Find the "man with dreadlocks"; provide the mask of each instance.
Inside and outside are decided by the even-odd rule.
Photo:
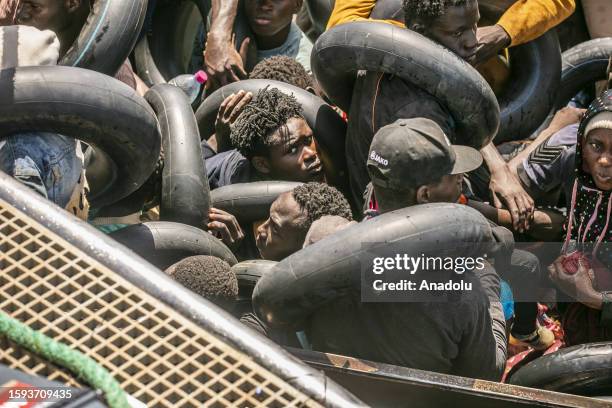
[[[219,110],[216,129],[217,144],[222,147],[225,140],[230,139],[232,145],[235,149],[212,155],[213,151],[207,143],[203,141],[203,152],[211,189],[231,184],[263,180],[279,180],[305,182],[314,181],[323,181],[325,177],[314,140],[312,131],[302,114],[302,107],[293,96],[286,95],[274,87],[260,90],[253,100],[250,94],[243,91],[229,97],[225,100]]]

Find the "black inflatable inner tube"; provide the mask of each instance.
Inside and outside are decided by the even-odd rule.
[[[114,76],[118,70],[131,53],[141,31],[146,15],[147,0],[96,0],[93,4],[91,12],[78,38],[60,61],[61,65],[81,67]]]
[[[582,90],[594,85],[597,81],[606,79],[606,72],[610,56],[612,56],[612,37],[591,40],[577,45],[563,52],[562,57],[562,64],[561,79],[558,93],[553,107],[546,118],[534,133],[533,137],[535,137],[549,126],[556,112],[567,105],[572,99],[577,94]]]
[[[450,51],[415,32],[384,23],[372,22],[354,22],[337,26],[323,33],[314,46],[311,61],[312,68],[319,83],[331,100],[345,111],[349,110],[355,77],[357,70],[367,70],[394,74],[416,84],[439,99],[449,110],[457,123],[458,143],[480,148],[490,142],[497,132],[499,124],[499,106],[491,89],[478,72]]]
[[[326,29],[327,24],[333,10],[335,4],[335,0],[306,0],[305,2],[308,13],[315,29],[318,34],[323,33]]]
[[[241,90],[252,92],[254,96],[262,89],[268,86],[295,97],[302,107],[304,117],[313,131],[316,141],[323,153],[332,158],[333,163],[322,158],[327,173],[334,173],[341,178],[346,174],[345,147],[346,123],[333,108],[317,96],[305,90],[286,83],[272,80],[256,79],[249,79],[227,85],[219,89],[207,97],[196,111],[196,118],[198,122],[201,138],[208,138],[213,134],[215,121],[219,107],[226,97]],[[230,141],[217,140],[219,148],[222,152],[224,146],[231,146]],[[329,169],[333,164],[334,170]]]
[[[546,117],[554,103],[559,88],[560,78],[561,55],[557,35],[553,29],[535,40],[520,46],[510,48],[510,54],[511,74],[509,82],[502,93],[498,96],[501,112],[501,118],[500,129],[495,139],[497,144],[509,141],[526,139],[533,132]]]
[[[280,194],[290,191],[303,183],[279,181],[259,181],[261,182],[242,183],[225,186],[215,189],[211,191],[211,206],[215,208],[223,210],[235,216],[240,223],[248,223],[268,219],[270,207]]]
[[[118,171],[114,162],[108,155],[101,150],[88,146],[84,152],[84,163],[86,170],[87,180],[90,192],[96,193],[97,192],[104,191],[114,184]]]
[[[210,195],[205,165],[203,161],[198,127],[189,101],[183,91],[176,87],[166,84],[155,85],[144,96],[156,112],[160,125],[164,155],[164,166],[162,174],[162,186],[160,208],[160,220],[178,222],[200,228],[205,229],[207,223],[210,206]]]
[[[210,0],[192,0],[176,1],[172,0],[166,3],[158,3],[154,12],[151,33],[140,40],[135,49],[135,63],[137,71],[145,83],[151,86],[157,84],[164,83],[177,76],[187,72],[188,67],[185,63],[184,45],[187,41],[193,42],[191,38],[187,38],[187,33],[194,9],[194,5],[199,13],[205,28],[207,31],[211,4]],[[242,42],[250,33],[247,22],[240,6],[235,20],[234,29],[238,48]]]
[[[249,260],[237,263],[238,264],[233,265],[231,269],[237,277],[239,289],[239,296],[245,298],[251,299],[253,290],[260,278],[271,270],[278,262],[265,260],[258,259],[260,260]]]
[[[210,234],[198,228],[183,224],[170,222],[150,222],[130,226],[109,234],[112,238],[129,248],[152,264],[163,271],[173,264],[187,257],[197,255],[210,255],[224,260],[231,265],[238,263],[235,256],[221,241]]]
[[[510,48],[511,78],[507,87],[497,98],[499,102],[500,112],[500,123],[499,130],[495,138],[495,143],[501,143],[506,141],[522,139],[529,136],[545,118],[554,103],[556,92],[559,87],[561,60],[558,40],[553,29],[537,39],[521,46]],[[379,0],[372,11],[371,18],[378,19],[392,19],[397,21],[404,22],[404,18],[401,0]],[[479,8],[485,19],[493,23],[513,4],[515,0],[487,0],[479,2]],[[390,50],[409,47],[414,45],[403,45],[393,44],[389,39],[384,49]],[[339,85],[330,80],[331,87],[342,88],[346,85]],[[352,89],[352,81],[347,80],[347,90]],[[343,96],[346,101],[350,100],[351,93]],[[343,74],[346,69],[339,69],[339,75]],[[336,67],[332,63],[330,71]],[[345,101],[344,106],[350,106]]]
[[[500,128],[494,140],[496,144],[514,140],[521,140],[528,137],[539,125],[546,116],[553,105],[560,83],[561,54],[555,30],[551,30],[537,39],[520,46],[509,48],[510,66],[510,78],[505,88],[497,97],[500,107]],[[482,25],[496,23],[504,12],[515,3],[515,0],[480,0],[479,9],[483,17]],[[404,17],[401,0],[382,0],[377,2],[372,14],[372,18],[391,18],[404,23]]]
[[[158,2],[154,11],[151,34],[141,38],[135,50],[135,60],[137,71],[145,83],[150,86],[163,83],[187,71],[183,63],[184,59],[183,46],[186,40],[185,31],[195,6],[199,12],[203,22],[206,22],[206,17],[211,7],[206,1],[200,0],[190,1],[172,1],[165,3]]]
[[[608,395],[612,392],[612,343],[606,342],[580,345],[566,348],[538,358],[516,371],[509,380],[511,384],[544,389],[554,391],[587,396]]]
[[[114,183],[103,191],[92,191],[88,198],[93,206],[100,207],[116,202],[137,190],[147,179],[154,169],[159,156],[161,143],[157,120],[153,111],[144,99],[128,86],[113,78],[93,71],[79,68],[53,66],[20,68],[0,71],[0,137],[30,131],[44,131],[56,133],[81,140],[105,152],[118,172],[111,177]]]
[[[594,39],[577,45],[565,51],[562,55],[562,61],[561,84],[555,105],[555,110],[561,109],[581,90],[586,87],[593,84],[597,81],[606,79],[606,71],[608,66],[609,60],[612,55],[612,37]]]
[[[299,251],[281,261],[268,273],[259,280],[253,293],[253,306],[257,315],[273,327],[291,326],[297,324],[317,309],[352,290],[360,291],[361,286],[362,259],[371,255],[373,250],[387,248],[391,243],[405,253],[414,256],[441,255],[445,249],[455,250],[459,243],[470,243],[470,247],[477,250],[479,243],[493,243],[494,239],[489,223],[480,213],[464,205],[436,203],[412,207],[384,214],[362,223],[349,227]],[[461,256],[468,256],[464,248]],[[374,243],[372,247],[363,243]]]
[[[390,19],[404,23],[405,21],[402,0],[379,0],[374,7],[370,15],[370,18],[375,19]]]

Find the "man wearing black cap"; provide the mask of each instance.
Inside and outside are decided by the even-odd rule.
[[[311,319],[309,336],[315,350],[348,355],[369,360],[413,368],[495,381],[499,381],[506,363],[506,341],[505,322],[499,296],[499,277],[488,263],[479,276],[470,274],[464,277],[474,283],[475,290],[469,292],[458,302],[437,302],[363,303],[358,296],[345,296],[319,310]],[[368,169],[373,176],[374,194],[378,202],[377,211],[386,212],[425,202],[456,201],[461,193],[460,173],[479,167],[483,159],[476,150],[461,146],[452,146],[438,125],[430,119],[419,118],[398,121],[382,128],[374,136],[368,156]]]
[[[370,209],[380,214],[414,205],[435,202],[458,202],[462,196],[462,184],[463,174],[480,166],[483,159],[477,150],[466,146],[452,145],[442,130],[434,121],[422,118],[397,121],[380,129],[374,136],[368,157],[367,166],[373,187],[370,199]],[[516,340],[536,349],[546,349],[554,342],[554,336],[551,331],[537,324],[537,292],[540,275],[539,260],[531,253],[519,250],[514,250],[509,253],[508,265],[497,267],[499,274],[512,285],[515,293],[515,300],[526,300],[515,304],[515,318],[511,333]],[[490,212],[481,210],[487,204],[462,201],[488,216]]]
[[[375,135],[370,148],[367,165],[379,211],[386,212],[418,204],[433,202],[457,202],[461,195],[463,174],[479,167],[482,163],[482,157],[478,151],[470,147],[452,145],[440,127],[433,120],[422,118],[405,120],[401,119],[390,125],[383,127]]]

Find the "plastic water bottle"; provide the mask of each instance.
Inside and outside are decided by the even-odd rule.
[[[200,70],[194,74],[188,74],[180,75],[170,80],[168,84],[175,86],[183,90],[192,105],[200,93],[202,85],[207,81],[207,74],[203,71]]]

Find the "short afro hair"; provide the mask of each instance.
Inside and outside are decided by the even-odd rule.
[[[403,0],[403,8],[405,16],[405,25],[410,28],[410,24],[415,21],[421,21],[430,22],[444,15],[448,7],[455,6],[461,6],[477,0]]]
[[[278,55],[263,60],[255,66],[249,76],[250,79],[264,79],[280,81],[290,84],[305,90],[310,87],[314,87],[314,83],[312,77],[308,74],[303,66],[296,59],[283,55]]]
[[[268,152],[268,147],[272,145],[274,141],[271,137],[274,132],[281,129],[281,137],[287,137],[286,123],[292,118],[303,118],[301,106],[293,95],[287,95],[275,88],[266,87],[259,92],[243,109],[231,127],[230,139],[233,146],[244,156],[249,159],[256,155],[267,156]]]
[[[179,283],[199,295],[215,303],[219,303],[223,306],[228,303],[235,301],[238,294],[238,284],[236,276],[231,270],[230,265],[225,261],[216,257],[210,256],[191,256],[180,261],[166,270],[166,273]]]
[[[349,203],[340,191],[333,187],[323,183],[314,182],[310,182],[305,184],[300,185],[293,189],[292,194],[294,199],[299,205],[301,210],[305,215],[305,219],[300,222],[299,227],[307,231],[311,226],[313,222],[327,215],[334,215],[342,217],[350,221],[352,220],[352,213]]]

